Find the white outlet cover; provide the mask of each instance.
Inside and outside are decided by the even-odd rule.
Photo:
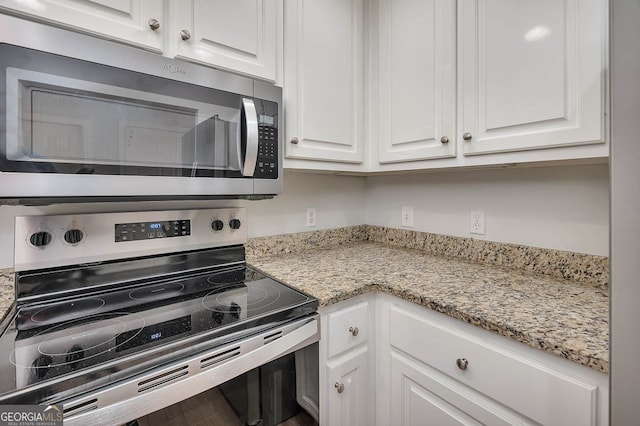
[[[470,219],[469,228],[471,234],[481,235],[485,235],[485,211],[470,211]]]
[[[316,209],[314,208],[307,208],[306,213],[306,226],[309,227],[315,227],[316,225]]]
[[[401,209],[401,226],[406,227],[413,227],[414,225],[414,220],[413,207],[409,206],[402,206]]]

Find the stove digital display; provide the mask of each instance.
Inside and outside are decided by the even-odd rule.
[[[131,223],[115,224],[115,242],[119,242],[145,240],[171,237],[190,236],[190,220],[172,220],[170,221],[140,222],[136,223]]]
[[[158,341],[187,332],[191,331],[191,316],[189,315],[168,321],[151,325],[144,327],[138,334],[138,330],[134,330],[120,334],[116,338],[116,351],[118,352]]]

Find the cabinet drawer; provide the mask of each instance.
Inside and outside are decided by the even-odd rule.
[[[408,312],[397,306],[391,306],[389,314],[390,340],[391,345],[435,369],[471,387],[537,422],[547,425],[592,425],[596,423],[596,406],[597,386],[579,381],[560,372],[538,364],[497,346],[488,344],[479,337],[458,330],[454,327],[446,327],[418,313]],[[467,361],[466,369],[461,368],[456,364],[458,359]]]
[[[368,339],[369,329],[369,302],[362,302],[352,306],[327,314],[327,331],[326,335],[328,336],[327,355],[330,358],[340,353],[364,342]]]

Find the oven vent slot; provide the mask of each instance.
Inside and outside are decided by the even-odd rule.
[[[189,374],[188,365],[183,366],[144,380],[138,383],[138,392],[141,393],[164,384],[178,379],[188,374]]]
[[[95,398],[90,400],[82,402],[73,406],[68,406],[67,404],[63,404],[63,417],[65,418],[81,413],[97,409],[97,399]]]
[[[205,358],[200,361],[201,365],[201,369],[204,369],[216,364],[234,357],[240,355],[241,351],[240,350],[240,346],[238,346],[222,352],[221,352],[209,357]]]
[[[282,330],[279,331],[274,333],[273,333],[264,337],[264,341],[263,344],[265,345],[274,341],[281,337],[282,337]]]

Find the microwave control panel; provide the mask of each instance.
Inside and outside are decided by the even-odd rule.
[[[258,128],[259,139],[258,146],[258,153],[255,172],[254,173],[254,178],[273,179],[277,179],[278,175],[278,129],[270,125],[260,124]]]

